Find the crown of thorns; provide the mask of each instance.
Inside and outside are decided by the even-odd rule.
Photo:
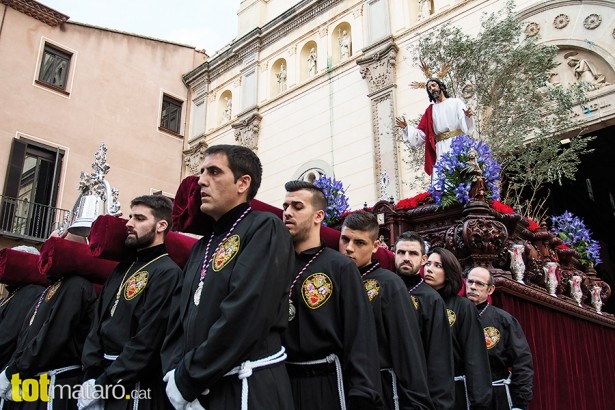
[[[427,82],[431,79],[435,79],[442,80],[447,73],[450,69],[450,65],[447,63],[443,64],[439,71],[434,74],[432,70],[428,66],[426,63],[421,60],[418,65],[421,70],[425,76],[426,80],[421,82],[419,81],[413,81],[408,85],[413,88],[420,89],[425,88]]]

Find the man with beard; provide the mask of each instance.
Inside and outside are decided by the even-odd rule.
[[[439,78],[430,78],[425,85],[429,100],[433,103],[428,106],[417,127],[410,126],[404,117],[396,117],[396,125],[403,130],[403,140],[413,146],[425,145],[425,156],[424,169],[427,174],[432,176],[432,180],[436,179],[438,175],[433,175],[433,166],[440,157],[449,151],[454,137],[462,135],[471,135],[474,130],[473,112],[462,100],[449,96],[445,85]]]
[[[430,395],[436,409],[452,409],[454,404],[454,369],[451,332],[445,303],[438,293],[431,287],[427,285],[419,274],[420,267],[426,260],[426,253],[425,244],[421,236],[414,232],[404,232],[397,239],[395,246],[395,265],[397,274],[402,278],[409,292],[414,308],[418,311],[421,334],[426,360]]]
[[[350,213],[344,220],[339,241],[339,250],[356,264],[362,276],[365,289],[373,309],[378,340],[383,397],[386,409],[434,409],[427,384],[427,372],[424,351],[421,339],[417,313],[411,305],[411,300],[406,287],[401,278],[393,272],[380,267],[378,261],[372,261],[372,257],[380,245],[378,238],[379,226],[374,214],[362,211]]]
[[[488,302],[488,298],[495,289],[493,277],[490,271],[482,267],[474,267],[468,274],[466,281],[466,297],[476,305],[483,330],[490,364],[493,389],[491,406],[491,410],[527,409],[532,397],[533,363],[531,351],[523,331],[517,319],[507,312],[492,305]]]
[[[262,165],[257,155],[249,148],[233,145],[213,145],[206,149],[199,179],[201,201],[200,210],[212,219],[212,230],[195,244],[184,269],[184,277],[176,290],[170,321],[170,329],[165,340],[162,353],[165,369],[166,392],[175,409],[186,408],[216,410],[259,409],[293,409],[289,378],[283,363],[286,355],[282,346],[282,334],[288,325],[288,301],[289,275],[294,263],[291,237],[280,219],[272,213],[252,210],[249,203],[256,195],[261,183]]]
[[[124,409],[165,409],[170,407],[164,389],[160,352],[165,333],[173,293],[181,275],[181,270],[167,254],[164,242],[166,233],[170,230],[171,222],[172,202],[167,197],[156,195],[139,196],[132,200],[130,219],[126,224],[127,234],[124,244],[135,252],[131,261],[120,263],[106,281],[97,305],[93,325],[85,342],[82,359],[85,375],[78,406],[80,410],[89,408]],[[136,392],[130,400],[99,396],[100,391],[119,391],[112,388],[121,384],[126,395]]]
[[[373,313],[363,286],[358,269],[352,261],[335,250],[325,247],[321,240],[320,231],[327,205],[327,201],[323,192],[311,183],[303,181],[291,181],[284,184],[287,192],[283,205],[283,220],[292,237],[296,254],[296,264],[289,272],[291,276],[291,285],[287,297],[289,301],[289,325],[283,341],[288,351],[287,367],[290,378],[296,410],[379,409],[382,404],[377,341]]]

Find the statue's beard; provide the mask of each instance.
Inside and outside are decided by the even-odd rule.
[[[441,94],[441,90],[434,90],[431,94],[431,95],[434,100],[438,100]]]

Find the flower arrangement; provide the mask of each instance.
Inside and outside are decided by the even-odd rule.
[[[322,189],[327,200],[327,206],[325,218],[323,224],[327,226],[332,226],[337,224],[345,211],[349,210],[349,206],[348,199],[345,193],[346,191],[341,181],[323,175],[313,181],[314,185]]]
[[[551,217],[553,232],[569,247],[577,251],[580,255],[579,261],[583,266],[590,267],[601,263],[602,262],[599,256],[600,247],[597,241],[591,239],[591,231],[585,225],[582,219],[567,211],[565,211],[562,215]]]
[[[438,175],[428,190],[438,205],[444,208],[457,203],[464,204],[470,202],[470,190],[472,186],[471,176],[468,172],[468,168],[471,164],[469,152],[475,151],[476,162],[480,168],[485,186],[485,192],[484,196],[486,200],[499,200],[499,185],[501,165],[492,157],[491,149],[485,143],[465,135],[454,138],[449,152],[442,155],[434,166],[434,171]]]
[[[401,199],[396,205],[395,209],[412,209],[424,204],[427,203],[431,196],[428,192],[422,192],[410,198]]]

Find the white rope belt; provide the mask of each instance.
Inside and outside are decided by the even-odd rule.
[[[133,399],[133,404],[132,409],[134,410],[138,410],[139,402],[139,394],[137,393]],[[104,353],[103,355],[104,359],[112,361],[114,361],[120,356],[118,355],[112,355]],[[135,391],[139,392],[140,388],[140,382],[137,382],[135,386]]]
[[[470,410],[470,406],[467,388],[466,377],[465,375],[460,375],[462,376],[456,376],[454,377],[454,381],[456,382],[460,381],[463,382],[464,388],[465,397],[466,401],[466,408],[469,410]]]
[[[399,399],[397,385],[397,378],[395,373],[393,369],[391,368],[385,368],[380,370],[382,372],[387,372],[390,374],[392,382],[393,401],[394,403],[394,410],[399,410]]]
[[[495,387],[501,387],[501,386],[505,387],[509,408],[513,408],[512,398],[510,393],[510,389],[509,385],[511,384],[511,375],[510,372],[508,378],[492,381],[492,386]]]
[[[53,399],[50,394],[54,391],[54,388],[56,379],[56,375],[58,375],[72,370],[81,369],[81,365],[72,365],[44,372],[40,372],[37,376],[39,376],[43,374],[47,374],[49,376],[49,380],[48,395],[50,399],[47,403],[47,410],[53,410]]]
[[[286,362],[292,365],[306,366],[320,364],[331,363],[335,363],[338,390],[340,405],[341,410],[346,410],[345,396],[342,373],[341,364],[336,354],[331,354],[323,359],[309,361],[303,362]]]
[[[237,375],[242,382],[241,395],[241,410],[248,410],[248,395],[249,391],[248,378],[253,374],[253,370],[262,367],[282,362],[287,358],[284,347],[281,347],[280,351],[267,357],[253,361],[247,360],[234,368],[224,375],[227,376]],[[209,392],[207,389],[204,395]]]

